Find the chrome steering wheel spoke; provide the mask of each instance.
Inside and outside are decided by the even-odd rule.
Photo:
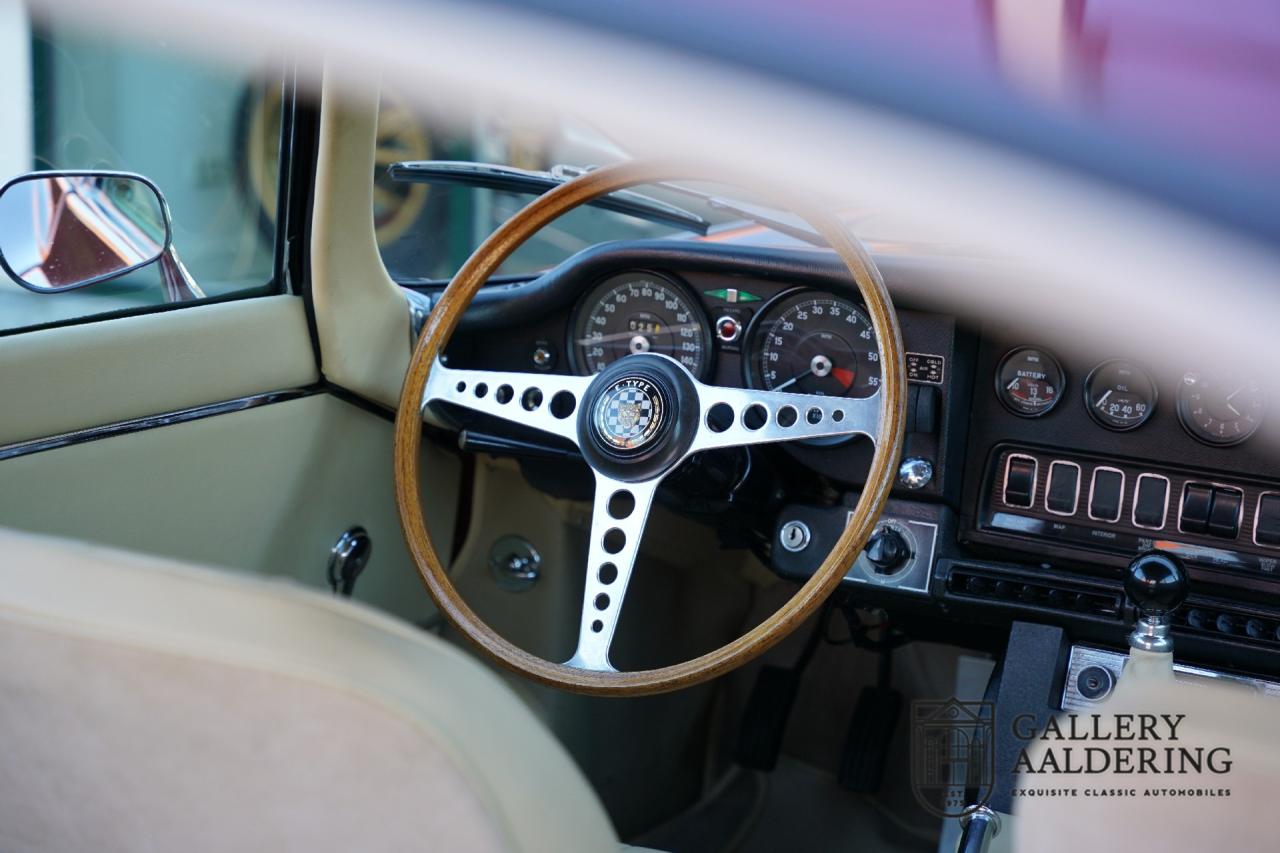
[[[696,383],[700,414],[698,430],[689,449],[690,453],[716,448],[862,434],[875,442],[878,434],[880,411],[880,392],[863,399],[720,387]]]
[[[576,652],[565,664],[579,669],[606,672],[616,672],[609,659],[609,653],[648,515],[661,477],[638,483],[623,483],[596,471],[596,484],[579,637]]]
[[[440,401],[450,403],[565,438],[577,445],[577,414],[592,378],[555,374],[538,374],[514,371],[492,371],[449,368],[438,360],[430,372],[421,405],[424,414],[429,403]]]

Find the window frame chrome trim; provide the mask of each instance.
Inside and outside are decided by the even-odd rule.
[[[110,423],[0,446],[0,461],[89,442],[246,410],[276,403],[287,402],[328,392],[322,384],[317,384],[298,388],[262,393],[220,402]]]

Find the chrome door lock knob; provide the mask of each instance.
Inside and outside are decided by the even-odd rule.
[[[1186,599],[1189,589],[1187,573],[1180,560],[1164,552],[1149,552],[1135,557],[1126,570],[1124,585],[1126,594],[1138,612],[1138,620],[1129,638],[1130,647],[1150,652],[1171,653],[1173,648],[1170,626],[1170,616]]]

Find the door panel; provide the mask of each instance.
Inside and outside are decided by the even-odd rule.
[[[199,306],[0,337],[0,446],[256,394],[307,386],[319,380],[300,296],[272,296]],[[39,298],[59,299],[57,294]]]
[[[418,623],[435,612],[404,546],[394,502],[391,422],[323,393],[292,400],[15,457],[0,462],[0,516],[6,526],[86,540],[217,566],[294,578],[311,586],[325,587],[329,551],[343,531],[356,525],[366,528],[373,542],[372,559],[356,585],[355,597]],[[458,459],[431,446],[424,450],[424,502],[434,538],[443,553],[450,553],[456,508]]]

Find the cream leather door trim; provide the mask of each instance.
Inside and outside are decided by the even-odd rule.
[[[435,609],[406,550],[395,507],[391,462],[391,423],[324,393],[299,399],[11,458],[0,462],[0,522],[9,527],[79,539],[258,574],[289,576],[315,589],[326,589],[329,551],[346,528],[364,526],[373,541],[372,559],[356,586],[355,597],[416,623],[434,617]],[[442,537],[447,554],[452,548],[460,465],[457,456],[428,445],[423,462],[434,475],[421,489],[432,523],[432,535]]]
[[[272,295],[12,335],[0,340],[0,445],[267,392],[309,385],[318,380],[301,297]]]
[[[312,293],[324,375],[333,383],[394,408],[398,401],[410,354],[410,314],[405,296],[386,271],[376,240],[373,213],[373,193],[378,105],[378,91],[335,83],[343,76],[326,69],[321,104],[320,140],[315,189],[311,245]]]

